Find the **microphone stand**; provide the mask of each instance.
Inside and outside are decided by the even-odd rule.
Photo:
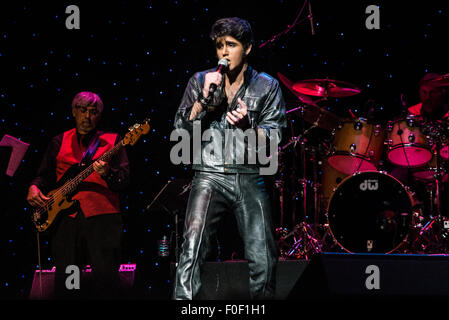
[[[149,205],[146,206],[146,210],[148,211],[153,204],[159,197],[162,193],[168,186],[171,182],[171,180],[169,180],[166,184],[159,192]]]
[[[178,228],[179,222],[179,210],[175,209],[177,210],[172,211],[165,206],[165,205],[160,202],[159,203],[159,204],[165,212],[166,211],[170,216],[174,216],[175,226],[175,267],[177,268],[179,261],[179,226]],[[172,181],[170,179],[165,185],[159,192],[151,202],[150,204],[146,206],[146,210],[148,211],[155,202]],[[171,246],[171,242],[170,240],[170,244]]]
[[[311,14],[310,14],[305,18],[298,22],[299,18],[304,10],[307,3],[309,3],[309,7],[310,6],[310,2],[309,0],[305,0],[303,5],[295,19],[293,23],[292,24],[287,26],[287,29],[275,35],[270,39],[266,41],[259,46],[259,48],[263,48],[265,45],[273,43],[277,38],[288,33],[292,28],[298,24],[302,23],[303,21],[310,20],[310,18]],[[312,35],[315,33],[313,28],[312,30]],[[310,9],[309,12],[311,12]]]

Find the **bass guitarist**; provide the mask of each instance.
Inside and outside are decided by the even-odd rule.
[[[82,167],[93,163],[94,172],[82,181],[72,197],[76,202],[68,213],[59,215],[58,219],[50,228],[53,258],[56,267],[55,290],[56,298],[68,299],[79,297],[79,290],[68,290],[65,285],[67,265],[77,265],[80,271],[84,261],[92,266],[92,286],[88,293],[83,290],[83,295],[87,293],[88,297],[103,298],[116,298],[118,293],[122,224],[122,218],[120,212],[119,194],[129,183],[129,166],[126,151],[123,147],[108,161],[95,160],[120,141],[118,134],[96,130],[103,110],[103,103],[99,96],[92,92],[79,92],[72,101],[72,114],[75,120],[75,128],[58,135],[51,140],[36,176],[31,182],[26,200],[34,207],[43,207],[50,198],[45,195],[75,167]]]

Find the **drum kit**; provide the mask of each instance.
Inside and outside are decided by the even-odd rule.
[[[329,102],[329,98],[344,98],[359,94],[361,90],[351,83],[328,79],[309,79],[293,83],[281,74],[277,74],[282,81],[300,100],[286,106],[290,128],[299,128],[299,135],[292,130],[292,136],[286,145],[279,147],[280,163],[275,185],[276,197],[279,201],[280,226],[275,230],[282,259],[308,259],[314,254],[326,251],[340,251],[350,253],[399,253],[444,254],[449,253],[449,222],[443,204],[446,199],[441,195],[448,179],[449,147],[449,124],[446,120],[430,121],[408,114],[381,124],[367,118],[355,117],[351,111],[352,118],[342,118],[321,105]],[[291,195],[291,226],[286,226],[286,191]],[[449,77],[446,75],[432,81],[442,86],[449,86]],[[415,184],[424,188],[425,199],[420,199],[414,189]],[[414,183],[402,181],[395,168],[412,178]],[[312,139],[320,134],[315,128],[327,133],[327,138]],[[391,173],[385,170],[386,162],[392,167]],[[303,215],[296,217],[297,207]],[[290,155],[291,166],[286,159]]]

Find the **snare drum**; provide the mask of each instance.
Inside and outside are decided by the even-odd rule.
[[[350,175],[359,172],[377,170],[377,166],[381,158],[384,145],[385,136],[384,132],[379,124],[368,123],[363,117],[355,120],[345,121],[339,125],[334,134],[329,156],[327,160],[331,166],[343,173]]]
[[[412,173],[415,178],[420,181],[429,182],[436,180],[437,168],[437,160],[435,155],[433,155],[431,160],[423,166],[412,169]],[[447,182],[449,178],[447,171],[447,162],[445,159],[441,159],[440,167],[440,171],[443,177],[442,181]]]
[[[416,120],[413,115],[409,115],[405,119],[401,119],[389,122],[387,126],[388,140],[387,139],[388,149],[387,156],[390,162],[398,166],[411,167],[417,167],[422,166],[431,160],[432,156],[431,149],[425,136],[421,131],[421,126],[420,121]]]
[[[398,180],[386,173],[374,171],[357,173],[344,179],[335,190],[330,198],[327,210],[327,217],[330,232],[336,242],[345,252],[374,253],[388,253],[398,250],[406,241],[414,218],[412,210],[415,203],[411,192]]]

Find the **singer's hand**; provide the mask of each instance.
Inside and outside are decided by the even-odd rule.
[[[203,88],[203,96],[207,98],[209,95],[210,84],[214,84],[218,86],[216,87],[220,86],[221,82],[222,82],[223,76],[220,72],[216,71],[215,72],[211,72],[206,74]]]
[[[191,121],[195,119],[203,110],[203,108],[199,102],[197,101],[196,101],[193,106],[190,114],[189,119]]]
[[[227,112],[226,119],[229,123],[243,129],[248,127],[249,123],[247,115],[248,113],[248,109],[245,103],[239,98],[238,98],[237,102],[238,100],[239,107],[231,112]]]

